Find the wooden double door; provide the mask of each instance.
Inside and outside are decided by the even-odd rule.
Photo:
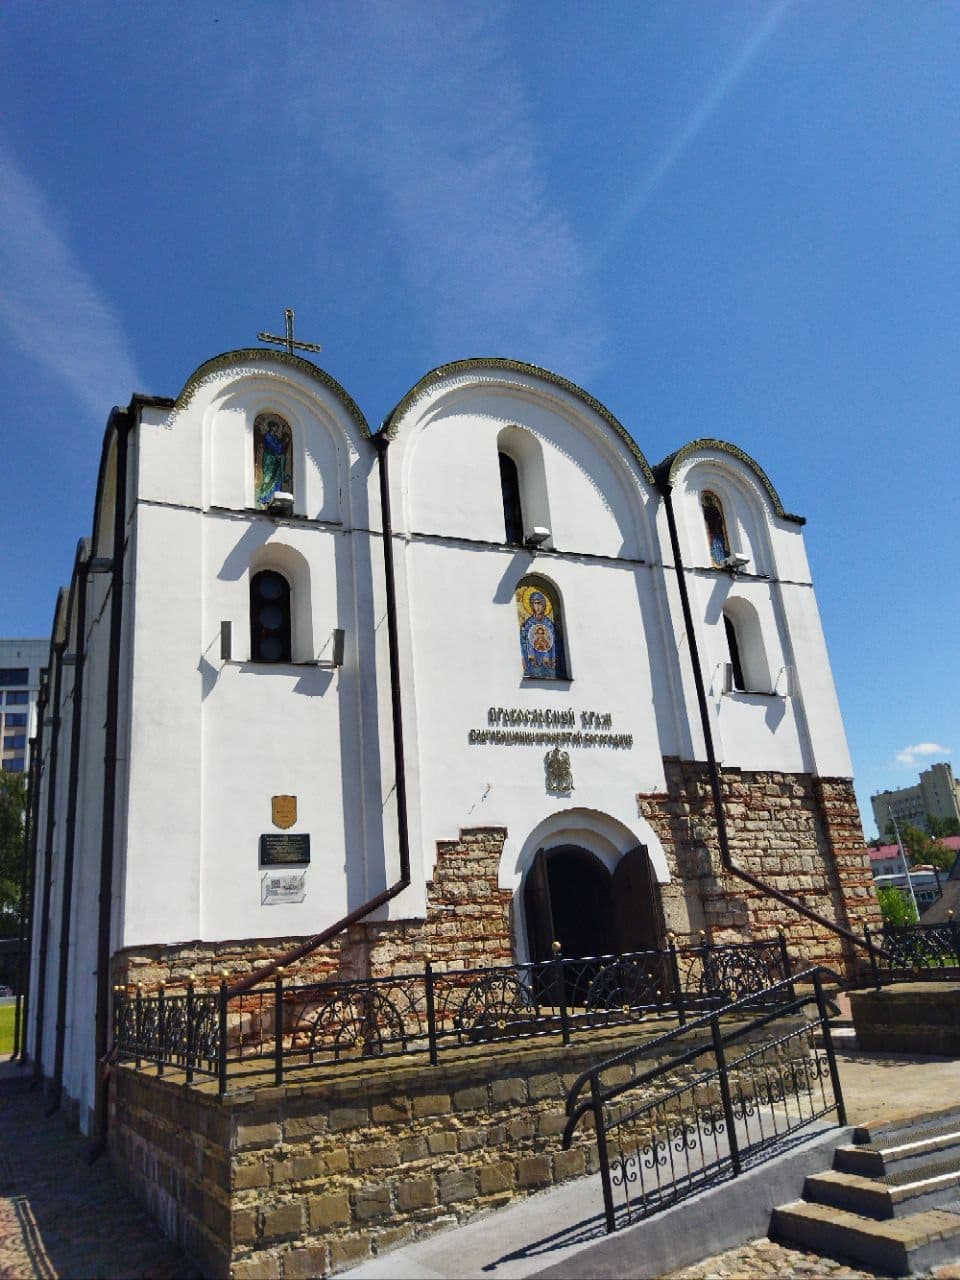
[[[540,961],[553,958],[552,942],[559,941],[562,955],[568,958],[614,954],[659,948],[663,945],[664,935],[659,892],[646,847],[641,845],[622,856],[612,875],[600,859],[582,847],[568,845],[538,851],[524,885],[524,911],[531,960]]]

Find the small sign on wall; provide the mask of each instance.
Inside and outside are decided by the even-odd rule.
[[[298,833],[279,835],[270,833],[260,835],[259,862],[260,867],[287,865],[310,865],[310,833]]]
[[[274,873],[268,872],[261,879],[261,905],[274,905],[284,903],[299,903],[305,900],[305,872],[297,873]]]

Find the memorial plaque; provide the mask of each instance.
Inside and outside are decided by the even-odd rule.
[[[305,900],[305,872],[280,874],[267,872],[261,879],[261,905],[268,905],[284,903],[299,903]]]
[[[310,837],[307,833],[283,834],[262,834],[260,838],[259,861],[260,866],[305,865],[310,864]]]

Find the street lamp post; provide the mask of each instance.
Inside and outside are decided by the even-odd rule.
[[[900,855],[903,864],[907,885],[912,903],[918,920],[919,920],[919,911],[917,901],[912,883],[909,867],[904,849],[898,824],[892,809],[889,809],[890,820],[893,826]]]

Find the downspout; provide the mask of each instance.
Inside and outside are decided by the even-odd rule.
[[[848,928],[830,919],[739,867],[733,861],[729,844],[720,776],[715,754],[706,692],[680,548],[672,499],[672,485],[665,479],[662,485],[673,556],[694,677],[708,767],[718,843],[723,868],[729,873],[857,947],[879,954],[884,953]]]
[[[86,611],[89,559],[84,555],[77,567],[76,655],[75,659],[68,782],[68,804],[66,820],[61,913],[55,1059],[53,1093],[48,1115],[59,1109],[62,1093],[66,1021],[66,1013],[75,849],[82,729],[82,717],[86,627]]]
[[[34,797],[38,779],[36,759],[38,737],[36,733],[29,741],[30,761],[24,819],[23,843],[18,920],[17,987],[15,995],[14,1036],[11,1061],[21,1056],[21,1009],[25,1010],[23,1000],[28,970],[25,960],[25,935],[27,916],[27,898],[32,837]]]
[[[34,1069],[31,1088],[40,1083],[43,1075],[43,1049],[47,972],[47,958],[50,928],[50,905],[53,875],[52,867],[60,732],[62,720],[60,710],[64,643],[54,640],[52,645],[53,657],[52,733],[48,779],[44,850],[44,873],[40,944],[38,959],[38,978]],[[55,630],[59,620],[55,618]]]
[[[279,967],[286,967],[308,955],[329,940],[363,919],[392,899],[409,886],[411,878],[404,749],[392,520],[387,465],[388,436],[381,432],[371,439],[378,452],[380,498],[381,502],[393,736],[397,805],[398,839],[400,862],[400,877],[395,883],[328,927],[247,976],[228,989],[228,996],[239,995],[274,974]]]
[[[37,730],[34,743],[35,755],[31,754],[31,767],[34,772],[34,785],[32,795],[32,815],[28,856],[30,871],[25,917],[27,922],[23,971],[22,1032],[20,1046],[20,1061],[25,1062],[27,1058],[27,1034],[29,1014],[29,991],[31,975],[31,958],[34,935],[38,839],[37,834],[39,817],[41,786],[44,772],[43,765],[44,722],[48,700],[48,676],[43,676],[39,689],[37,707]]]
[[[115,818],[119,697],[127,507],[128,436],[133,423],[130,410],[115,410],[117,450],[115,473],[110,623],[104,745],[104,771],[102,805],[95,1019],[95,1060],[97,1065],[93,1143],[87,1159],[92,1161],[105,1149],[108,1118],[107,1109],[108,1077],[104,1060],[109,1048],[111,930],[115,852]]]

